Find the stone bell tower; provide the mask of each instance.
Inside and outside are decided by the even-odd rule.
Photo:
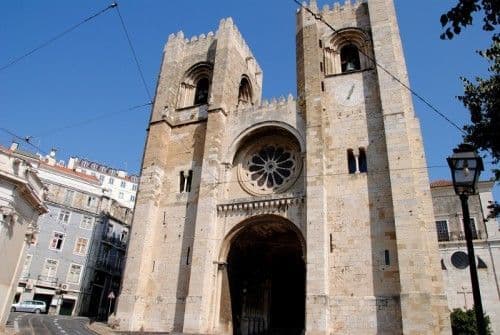
[[[372,0],[318,8],[314,0],[307,6],[336,29],[333,31],[304,8],[297,11],[297,101],[291,96],[261,102],[262,71],[231,18],[222,20],[216,32],[187,39],[181,33],[170,36],[165,48],[147,139],[123,283],[115,319],[120,330],[229,335],[250,334],[324,335],[337,334],[450,334],[448,314],[442,283],[429,184],[419,123],[414,114],[410,93],[376,64],[374,60],[407,85],[407,73],[392,0]]]
[[[260,103],[262,86],[262,71],[232,20],[228,18],[221,21],[217,31],[186,39],[182,32],[169,36],[164,52],[143,160],[140,189],[136,204],[133,226],[123,284],[117,315],[122,329],[141,330],[181,331],[191,323],[195,329],[209,313],[210,291],[207,267],[212,267],[211,249],[207,249],[206,244],[210,242],[210,234],[216,223],[216,205],[221,189],[217,184],[220,177],[221,153],[224,149],[222,139],[227,128],[227,115],[232,110]]]
[[[348,0],[344,4],[318,9],[314,0],[308,8],[334,27],[335,31],[302,8],[297,15],[297,46],[298,106],[305,119],[307,144],[305,164],[308,175],[305,191],[307,195],[308,258],[314,255],[307,268],[309,278],[307,298],[307,324],[314,324],[319,334],[341,333],[358,334],[450,334],[447,306],[439,266],[438,249],[433,225],[434,219],[419,122],[414,114],[411,93],[379,66],[381,66],[409,86],[407,73],[393,0],[372,0],[352,3]],[[367,330],[369,323],[375,327],[371,332]]]

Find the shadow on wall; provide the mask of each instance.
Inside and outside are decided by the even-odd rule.
[[[191,190],[188,194],[185,212],[185,218],[181,249],[181,255],[178,267],[179,278],[178,279],[176,292],[177,301],[174,318],[174,332],[183,332],[185,312],[185,303],[188,293],[191,270],[191,258],[193,251],[193,245],[195,229],[195,224],[197,212],[197,207],[199,192],[199,187],[201,178],[202,162],[204,153],[206,130],[206,126],[197,126],[193,134],[194,143],[193,150],[193,157],[191,169],[193,173]]]

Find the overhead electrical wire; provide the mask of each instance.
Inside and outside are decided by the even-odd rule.
[[[109,10],[110,9],[117,7],[117,3],[113,3],[96,13],[88,17],[76,24],[65,30],[34,48],[22,55],[14,59],[8,63],[0,67],[0,72],[10,67],[41,49],[61,38],[67,34],[73,31],[82,25],[88,22]]]
[[[126,27],[124,20],[119,9],[118,5],[115,2],[116,6],[116,9],[123,29],[130,49],[132,54],[138,71],[143,85],[150,102],[152,102],[153,99],[148,87],[139,61],[134,47],[131,40],[130,35],[127,28]]]
[[[2,131],[6,133],[23,143],[25,143],[34,148],[38,151],[43,154],[45,154],[48,152],[40,148],[40,146],[38,146],[31,142],[31,138],[32,140],[33,136],[26,136],[24,137],[16,134],[6,128],[2,127],[0,127],[0,131]]]
[[[379,68],[387,74],[394,80],[407,90],[419,100],[422,102],[433,111],[454,127],[459,130],[462,134],[466,135],[466,132],[453,121],[450,119],[436,107],[432,103],[406,84],[404,82],[378,62],[370,55],[359,49],[357,50],[372,62]],[[337,32],[337,29],[335,28],[325,20],[321,14],[313,12],[310,8],[304,5],[298,0],[292,0],[298,5],[309,13],[318,21],[323,23],[330,29],[334,32]]]
[[[143,107],[153,105],[149,102],[144,104],[130,107],[125,109],[120,110],[101,114],[95,117],[78,121],[74,123],[59,127],[52,128],[45,131],[41,133],[33,135],[34,138],[39,138],[69,129],[91,123],[95,121],[100,120],[113,115],[135,110]]]

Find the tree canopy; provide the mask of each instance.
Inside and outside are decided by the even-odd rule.
[[[458,0],[457,4],[446,13],[441,16],[440,20],[444,31],[441,35],[441,39],[451,39],[456,35],[460,34],[463,28],[473,24],[474,15],[482,15],[483,23],[482,29],[492,34],[491,46],[485,50],[478,51],[479,55],[487,61],[489,65],[488,72],[490,77],[486,78],[476,77],[474,81],[463,77],[461,79],[464,85],[464,95],[457,97],[469,111],[471,124],[464,126],[465,133],[464,142],[473,145],[475,149],[492,158],[493,170],[496,180],[500,182],[500,170],[498,166],[500,162],[500,35],[495,30],[500,21],[500,0]],[[500,205],[496,203],[491,205],[492,216],[500,216]]]

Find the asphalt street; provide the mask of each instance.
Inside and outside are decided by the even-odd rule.
[[[16,312],[11,312],[7,324],[9,328],[14,329],[17,334],[24,335],[95,335],[95,333],[87,329],[85,325],[89,320],[83,317],[74,317],[55,315],[36,314]]]

